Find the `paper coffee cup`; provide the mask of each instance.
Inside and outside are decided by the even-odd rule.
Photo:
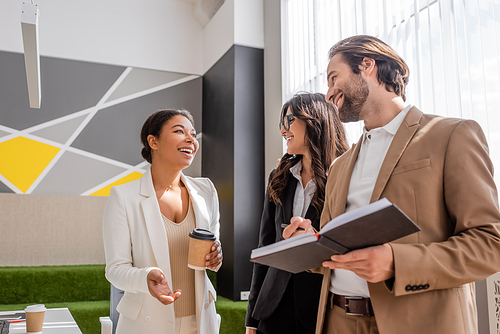
[[[214,243],[216,239],[215,235],[211,231],[204,229],[199,228],[195,228],[192,232],[189,233],[189,237],[188,266],[189,268],[197,270],[202,270],[206,269],[205,264],[206,260],[205,256],[211,252],[211,248]]]
[[[45,312],[46,310],[45,305],[41,304],[31,305],[25,308],[26,320],[26,327],[27,333],[42,333],[43,324]]]

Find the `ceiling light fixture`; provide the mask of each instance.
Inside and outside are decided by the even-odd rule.
[[[31,3],[23,2],[21,18],[22,35],[23,39],[24,53],[26,73],[30,107],[39,109],[41,104],[41,91],[40,68],[39,40],[38,25],[39,9],[31,0]]]

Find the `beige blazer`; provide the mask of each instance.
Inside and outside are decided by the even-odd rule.
[[[493,178],[493,167],[488,154],[487,142],[479,125],[474,121],[427,115],[412,107],[396,134],[384,160],[370,202],[386,197],[404,211],[423,231],[397,240],[391,244],[394,256],[395,279],[375,284],[368,284],[378,328],[381,334],[477,333],[477,322],[474,281],[482,279],[500,270],[500,218],[497,192]],[[321,219],[321,226],[344,212],[351,175],[360,147],[359,143],[334,162],[330,169],[327,183],[325,204]],[[322,332],[331,271],[325,269],[318,317],[317,334]]]
[[[141,333],[156,334],[175,333],[175,319],[173,303],[166,306],[150,295],[147,285],[147,275],[151,269],[158,268],[162,270],[171,288],[172,284],[168,243],[164,226],[149,169],[141,179],[112,188],[105,210],[103,222],[103,231],[106,261],[106,277],[114,286],[125,291],[124,295],[117,307],[120,316],[117,328],[117,334],[134,334]],[[205,178],[193,178],[182,175],[181,178],[188,190],[196,218],[196,227],[210,230],[219,238],[219,212],[217,192],[211,181]],[[215,309],[216,292],[204,270],[197,270],[195,274],[196,306],[196,319],[200,334],[219,334],[220,318]]]

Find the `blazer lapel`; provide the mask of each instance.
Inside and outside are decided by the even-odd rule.
[[[407,146],[418,129],[420,120],[423,113],[415,107],[412,107],[409,111],[395,135],[383,162],[371,196],[370,203],[379,199],[394,169],[401,157]]]
[[[321,229],[320,228],[319,225],[320,225],[318,216],[317,215],[317,211],[316,209],[311,202],[304,218],[311,220],[311,223],[313,227],[317,230]]]
[[[295,192],[297,186],[298,180],[289,172],[289,180],[286,188],[284,193],[282,197],[282,212],[284,219],[284,224],[290,224],[290,220],[293,215],[293,204]]]
[[[146,198],[140,203],[142,208],[145,221],[153,253],[158,266],[163,270],[165,274],[169,276],[170,260],[169,261],[168,243],[165,229],[163,226],[163,221],[154,189],[150,169],[143,176],[141,180],[141,185],[140,194]]]
[[[347,198],[350,182],[354,166],[358,156],[362,140],[362,136],[357,143],[347,152],[344,154],[346,155],[345,160],[340,161],[342,164],[340,172],[338,175],[328,175],[328,177],[333,177],[338,178],[337,182],[336,193],[334,197],[334,201],[333,206],[334,210],[331,212],[331,216],[334,217],[344,213],[346,208]]]
[[[186,185],[191,200],[191,204],[195,215],[196,225],[197,228],[209,229],[209,220],[208,209],[204,197],[199,194],[199,188],[186,177],[181,173],[181,178],[182,182]]]

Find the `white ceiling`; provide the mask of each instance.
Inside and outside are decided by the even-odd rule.
[[[189,3],[193,5],[193,15],[204,28],[206,25],[215,14],[225,1],[226,0],[173,0],[178,1]]]

